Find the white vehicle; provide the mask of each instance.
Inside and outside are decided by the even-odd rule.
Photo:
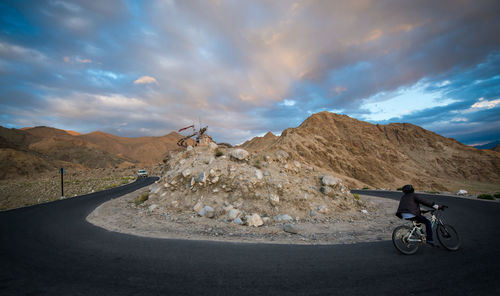
[[[147,175],[147,171],[145,170],[138,170],[138,174],[137,172],[138,178],[145,178],[149,175]]]
[[[459,196],[467,196],[468,194],[468,192],[466,190],[460,189],[457,193],[456,195]]]

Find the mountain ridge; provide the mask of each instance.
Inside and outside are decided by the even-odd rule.
[[[161,162],[168,152],[179,148],[176,143],[182,136],[174,132],[161,137],[147,137],[129,138],[121,137],[99,131],[85,134],[43,126],[18,129],[8,129],[0,126],[0,179],[15,178],[22,176],[31,176],[41,173],[55,170],[59,167],[65,167],[79,170],[84,169],[128,167],[139,166],[147,166]]]
[[[240,147],[263,154],[282,149],[299,160],[336,173],[342,178],[359,180],[352,185],[356,187],[366,186],[375,188],[400,187],[407,183],[412,183],[420,188],[440,191],[453,190],[468,182],[494,184],[500,184],[500,158],[497,152],[481,150],[467,146],[453,139],[444,137],[415,125],[407,123],[391,123],[387,125],[372,124],[354,119],[347,116],[330,113],[325,111],[311,115],[299,127],[286,129],[275,140],[266,142],[255,138],[245,143]]]

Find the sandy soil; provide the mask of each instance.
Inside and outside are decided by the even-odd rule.
[[[366,214],[358,210],[340,212],[332,217],[312,217],[308,219],[296,220],[292,223],[297,227],[298,234],[287,233],[283,229],[284,223],[275,223],[258,227],[241,226],[227,221],[222,217],[211,219],[197,216],[194,212],[190,214],[160,213],[145,206],[136,206],[134,202],[140,193],[148,189],[142,189],[107,202],[100,206],[87,217],[87,221],[102,228],[113,231],[140,236],[160,238],[183,239],[255,243],[296,244],[344,244],[390,240],[394,227],[402,223],[394,214],[398,205],[397,201],[369,196],[360,195],[361,200],[365,202]]]

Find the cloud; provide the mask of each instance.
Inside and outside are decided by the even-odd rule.
[[[219,141],[238,143],[269,130],[278,133],[285,128],[297,125],[310,114],[323,110],[335,110],[371,122],[408,121],[447,135],[461,132],[459,140],[468,140],[473,136],[465,127],[474,127],[477,135],[492,137],[493,131],[486,132],[486,120],[474,117],[488,112],[490,119],[499,106],[487,109],[498,100],[500,89],[500,39],[492,38],[500,29],[500,2],[494,1],[456,3],[452,1],[427,2],[361,1],[253,1],[236,3],[229,1],[74,1],[54,0],[47,3],[36,1],[0,4],[0,105],[1,124],[15,124],[43,118],[49,126],[52,119],[35,110],[57,115],[54,122],[74,125],[73,115],[78,116],[78,124],[88,129],[97,122],[123,135],[137,135],[167,132],[202,118]],[[35,101],[47,108],[29,108],[18,102]],[[79,116],[77,110],[92,106],[85,116]],[[119,127],[126,117],[127,127]],[[65,114],[60,106],[72,111]],[[72,125],[66,129],[80,130]],[[145,84],[155,87],[136,87]]]
[[[492,100],[490,101],[483,98],[479,98],[477,102],[473,104],[469,110],[474,111],[480,110],[483,109],[490,109],[494,108],[498,105],[500,104],[500,99]]]
[[[158,84],[157,80],[153,77],[149,76],[143,76],[134,81],[134,84],[150,84],[155,83],[153,84]]]

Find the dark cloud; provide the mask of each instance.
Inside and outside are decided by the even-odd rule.
[[[247,1],[80,1],[48,0],[44,1],[9,1],[0,3],[0,124],[14,126],[44,124],[84,131],[100,129],[128,136],[159,135],[199,120],[208,125],[218,141],[237,143],[270,130],[276,133],[288,127],[296,126],[312,113],[324,110],[336,110],[363,120],[373,114],[367,103],[386,100],[417,85],[424,85],[426,92],[439,94],[449,105],[412,110],[402,116],[387,114],[387,121],[408,121],[466,142],[496,140],[498,105],[490,109],[468,110],[481,98],[488,101],[499,99],[500,39],[495,37],[500,29],[500,1]],[[142,76],[154,77],[157,83],[133,84]]]

